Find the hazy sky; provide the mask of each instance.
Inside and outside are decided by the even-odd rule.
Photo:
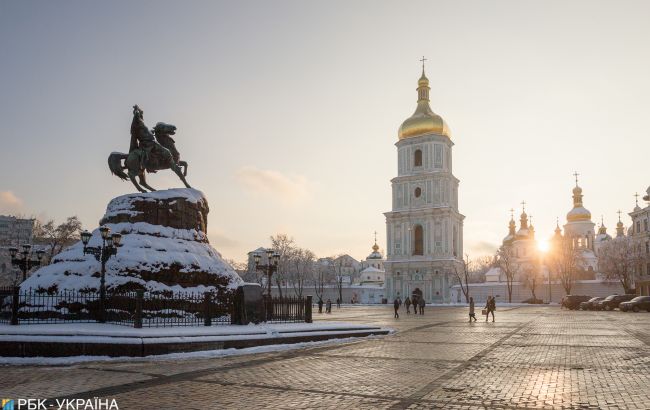
[[[0,213],[19,213],[60,219],[77,214],[88,229],[95,228],[110,198],[135,191],[132,185],[111,175],[105,162],[111,151],[128,151],[132,104],[140,104],[150,127],[160,120],[177,125],[177,146],[189,166],[188,182],[205,193],[210,203],[209,234],[211,242],[225,257],[243,260],[247,251],[268,243],[268,235],[284,231],[321,256],[344,252],[360,258],[369,254],[374,230],[378,230],[380,246],[385,248],[385,219],[382,213],[391,210],[390,181],[397,174],[397,128],[414,111],[421,56],[426,55],[432,108],[449,123],[454,143],[454,174],[460,179],[459,208],[465,216],[465,249],[473,256],[493,252],[507,232],[508,210],[525,199],[539,237],[551,236],[557,215],[562,223],[571,207],[572,172],[578,170],[586,207],[613,232],[618,208],[628,213],[634,205],[634,193],[648,187],[650,84],[650,3],[643,1],[391,1],[241,1],[237,2],[195,1],[0,1]],[[174,174],[166,171],[149,176],[150,185],[161,188],[182,186]]]

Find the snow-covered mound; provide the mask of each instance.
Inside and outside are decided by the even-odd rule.
[[[108,292],[142,290],[157,293],[215,291],[219,294],[228,293],[243,281],[209,243],[206,235],[208,206],[206,198],[200,191],[192,189],[171,189],[171,190],[124,195],[113,199],[100,223],[123,235],[122,245],[106,264],[106,283]],[[53,263],[38,270],[21,285],[22,289],[40,289],[52,292],[66,290],[95,291],[99,289],[101,264],[91,254],[83,255],[83,243],[78,242],[55,257]],[[94,229],[88,246],[101,246],[100,229]]]

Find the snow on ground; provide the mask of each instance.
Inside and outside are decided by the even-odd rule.
[[[315,347],[328,345],[348,343],[375,338],[379,338],[383,336],[369,336],[365,337],[352,337],[313,342],[304,342],[288,344],[279,344],[239,349],[224,349],[179,353],[141,357],[120,357],[98,356],[79,356],[52,358],[46,357],[28,357],[24,358],[16,357],[0,357],[0,365],[70,365],[79,363],[94,362],[106,362],[110,361],[115,362],[127,361],[131,362],[154,361],[181,360],[204,359],[272,352],[279,352],[297,349]]]
[[[251,335],[262,335],[278,333],[286,333],[309,332],[339,330],[344,331],[356,329],[376,329],[377,326],[332,321],[312,323],[254,324],[244,325],[188,326],[183,327],[149,328],[138,329],[130,327],[109,324],[89,323],[41,324],[13,326],[5,324],[0,324],[0,338],[7,335],[92,336],[123,337],[139,337],[143,338],[158,337],[222,336]]]
[[[359,331],[378,330],[378,326],[352,324],[341,322],[329,322],[316,324],[297,323],[293,324],[266,324],[242,326],[237,325],[155,328],[134,329],[116,325],[91,323],[81,324],[59,324],[16,326],[0,325],[0,342],[82,343],[125,344],[195,343],[202,342],[220,342],[242,340],[277,339],[296,337],[308,337],[330,335],[351,335]]]

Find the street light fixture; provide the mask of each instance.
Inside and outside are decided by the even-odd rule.
[[[92,236],[90,232],[86,230],[83,231],[80,236],[84,247],[82,252],[85,254],[92,254],[97,261],[101,262],[100,291],[100,312],[99,321],[103,323],[105,320],[105,301],[106,297],[105,274],[106,271],[105,266],[110,257],[117,254],[117,249],[121,244],[122,235],[118,233],[111,234],[110,228],[103,226],[99,228],[102,240],[102,247],[93,247],[87,246]]]
[[[22,270],[23,276],[22,281],[25,281],[27,277],[27,273],[32,267],[40,266],[45,251],[38,249],[35,256],[32,250],[32,245],[28,244],[25,244],[21,246],[23,250],[20,253],[17,247],[11,247],[9,250],[11,258],[11,263]]]
[[[253,256],[254,261],[256,270],[265,273],[267,277],[267,294],[270,298],[271,294],[271,277],[273,273],[277,271],[279,263],[280,256],[275,250],[271,249],[266,249],[267,260],[267,264],[260,264],[261,260],[261,255],[258,253],[254,253]]]

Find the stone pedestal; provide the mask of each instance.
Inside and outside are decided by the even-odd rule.
[[[106,265],[106,276],[107,292],[114,292],[143,290],[148,292],[166,294],[182,292],[202,293],[211,290],[218,295],[232,292],[242,281],[235,271],[223,260],[221,256],[209,243],[206,233],[209,208],[207,200],[201,191],[190,189],[172,189],[148,193],[138,193],[121,196],[111,200],[100,223],[123,235],[122,245]],[[83,254],[83,245],[79,242],[55,257],[52,264],[41,268],[22,284],[22,288],[42,289],[51,292],[66,290],[95,291],[99,288],[100,264],[93,256]],[[89,246],[100,246],[102,241],[98,230],[94,229]]]

